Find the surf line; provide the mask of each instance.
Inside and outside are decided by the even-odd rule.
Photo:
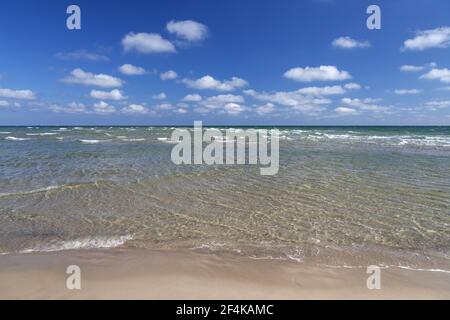
[[[202,121],[194,121],[193,139],[190,130],[181,128],[177,128],[172,132],[171,141],[175,143],[171,153],[171,158],[172,162],[178,165],[183,164],[229,165],[240,164],[260,165],[260,175],[276,175],[279,170],[279,129],[246,129],[248,130],[241,129],[235,130],[227,128],[224,136],[221,130],[214,128],[203,129]],[[203,144],[207,145],[203,150]]]

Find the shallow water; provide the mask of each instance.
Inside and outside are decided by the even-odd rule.
[[[126,246],[153,248],[187,248],[206,251],[229,252],[259,258],[293,259],[300,261],[313,258],[322,263],[340,265],[355,264],[367,262],[444,268],[449,266],[450,230],[450,127],[280,127],[280,168],[277,176],[261,176],[258,167],[252,165],[214,166],[174,165],[171,161],[171,127],[1,127],[0,135],[0,253],[62,250],[66,249]]]

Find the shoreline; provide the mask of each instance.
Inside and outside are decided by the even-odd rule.
[[[401,267],[381,268],[381,290],[368,290],[366,284],[368,275],[365,268],[340,268],[314,265],[310,263],[278,260],[254,259],[223,254],[201,253],[185,250],[157,250],[116,248],[114,249],[72,250],[44,253],[10,254],[0,256],[0,299],[450,299],[450,273],[402,269]],[[69,265],[78,265],[81,270],[81,290],[67,290],[66,285],[66,270]]]

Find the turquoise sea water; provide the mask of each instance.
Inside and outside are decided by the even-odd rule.
[[[165,249],[179,248],[213,252],[224,252],[260,258],[292,259],[300,261],[315,260],[321,263],[340,265],[369,262],[445,269],[449,270],[450,228],[450,127],[280,127],[280,168],[277,176],[260,176],[258,166],[249,165],[217,166],[174,165],[169,157],[174,144],[165,139],[171,137],[172,127],[0,127],[0,253],[41,251],[122,246]]]

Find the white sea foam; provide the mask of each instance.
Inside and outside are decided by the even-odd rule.
[[[89,139],[80,139],[79,142],[86,144],[96,144],[106,142],[112,141],[110,140],[97,140],[91,139],[93,140]]]
[[[0,132],[0,134],[11,134],[11,132]]]
[[[12,136],[9,136],[4,138],[5,140],[16,141],[21,141],[32,140],[29,138],[20,138]]]
[[[48,136],[57,135],[60,133],[52,132],[45,132],[43,133],[26,133],[27,136]]]
[[[125,142],[142,142],[146,140],[145,138],[121,138],[120,140],[124,141]]]
[[[84,249],[111,248],[115,248],[123,245],[128,241],[133,239],[133,235],[125,235],[123,236],[115,236],[109,237],[101,236],[103,237],[84,238],[64,241],[60,241],[47,245],[36,246],[32,248],[21,250],[20,253],[45,252],[50,252],[67,250]]]

